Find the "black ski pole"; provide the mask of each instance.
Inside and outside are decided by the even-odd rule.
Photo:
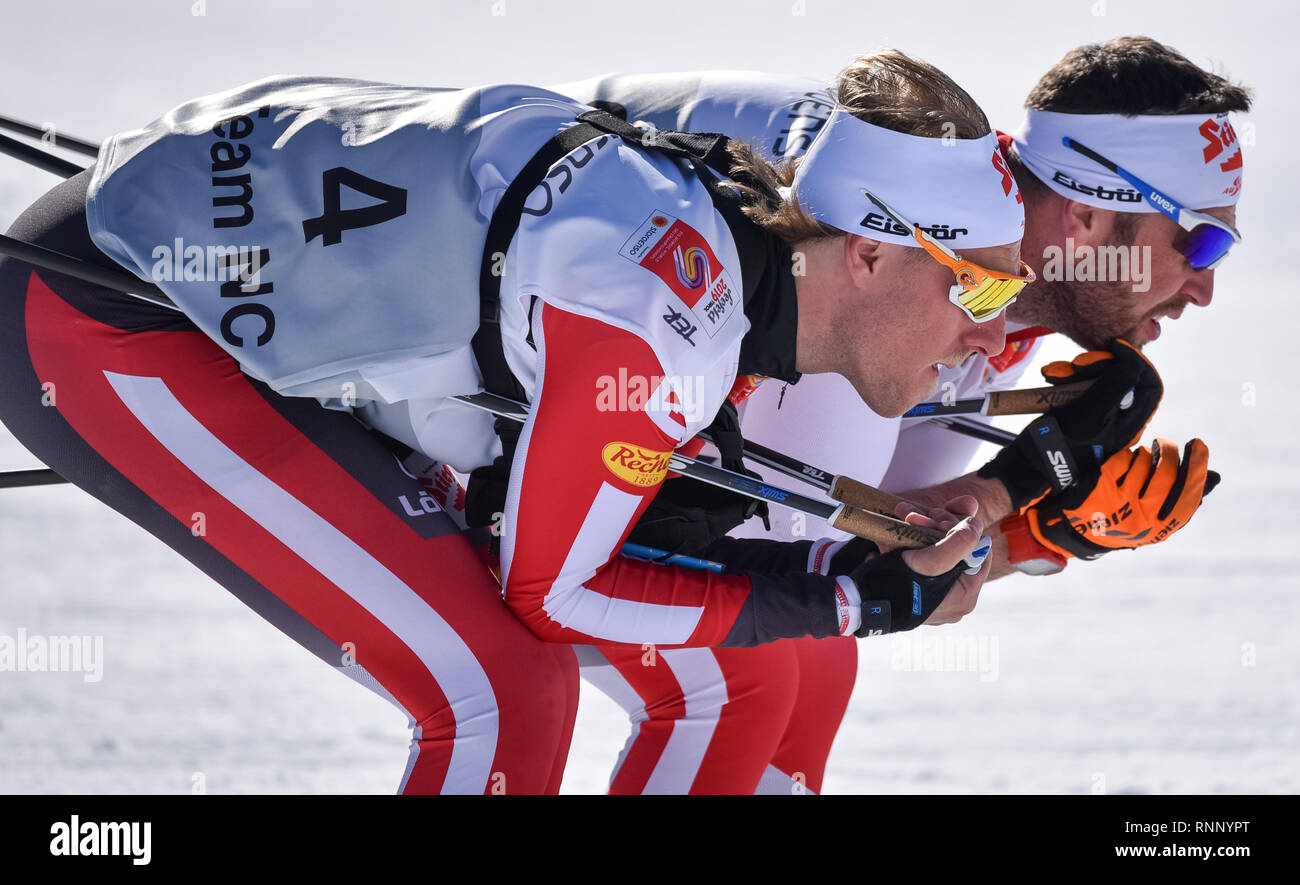
[[[98,156],[99,148],[97,144],[77,137],[58,133],[57,129],[51,126],[44,127],[28,122],[5,116],[0,114],[0,129],[4,129],[44,141],[51,140],[56,147],[67,149],[94,158]]]
[[[13,488],[60,484],[68,481],[49,468],[0,472],[0,488]]]
[[[14,157],[44,170],[65,178],[69,178],[83,171],[83,167],[57,156],[0,133],[0,152]]]
[[[123,271],[102,267],[74,257],[0,234],[0,254],[5,254],[31,264],[68,275],[107,288],[119,291],[161,307],[179,310],[157,286]]]

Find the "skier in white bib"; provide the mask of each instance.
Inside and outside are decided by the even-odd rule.
[[[709,554],[726,568],[720,575],[616,555],[668,473],[669,455],[719,418],[753,374],[795,383],[802,373],[839,372],[876,412],[898,415],[932,391],[938,366],[1004,348],[1003,309],[1034,275],[1018,256],[1024,211],[980,109],[937,68],[885,51],[849,67],[837,106],[801,166],[794,191],[777,191],[772,168],[729,141],[653,132],[539,87],[412,88],[337,79],[272,78],[184,104],[143,129],[109,138],[94,169],[58,187],[20,217],[10,234],[158,283],[180,313],[13,259],[0,264],[5,385],[0,414],[15,436],[58,472],[164,540],[300,643],[407,711],[415,734],[402,791],[539,792],[557,789],[572,723],[576,675],[569,644],[682,651],[768,643],[783,638],[881,634],[954,619],[968,609],[988,569],[964,573],[984,530],[974,500],[961,496],[911,521],[947,532],[933,547],[880,554],[869,546],[810,572],[811,542],[730,541]],[[474,522],[500,528],[500,587],[483,557],[392,454],[414,452],[475,475],[468,492]],[[528,421],[514,429],[454,398],[486,390],[528,402]],[[851,229],[870,216],[867,233],[808,238],[808,232]]]
[[[1076,486],[1029,505],[1043,478],[1013,448],[982,473],[963,475],[980,443],[920,419],[888,418],[862,406],[850,383],[832,374],[805,377],[798,385],[765,382],[744,402],[742,428],[746,437],[823,468],[933,504],[963,492],[979,497],[982,513],[1004,521],[995,536],[994,577],[1017,569],[1032,574],[1053,573],[1071,559],[1167,539],[1187,521],[1215,480],[1204,443],[1194,439],[1182,457],[1169,440],[1129,451],[1159,400],[1159,378],[1134,351],[1160,334],[1156,320],[1211,301],[1215,254],[1196,255],[1189,242],[1194,235],[1225,251],[1234,241],[1234,206],[1240,196],[1241,153],[1226,114],[1250,109],[1248,93],[1149,38],[1122,38],[1073,50],[1045,75],[1028,98],[1029,120],[1015,136],[999,133],[1000,151],[1027,201],[1026,255],[1048,262],[1071,242],[1082,256],[1101,247],[1148,247],[1157,264],[1126,277],[1077,281],[1048,266],[1007,310],[1007,346],[997,354],[975,354],[957,367],[941,367],[938,394],[961,400],[1016,386],[1045,336],[1056,331],[1093,350],[1072,363],[1046,366],[1048,380],[1067,381],[1109,363],[1144,390],[1111,459],[1092,467]],[[641,656],[621,649],[579,649],[583,675],[624,705],[633,730],[610,783],[614,792],[732,788],[756,769],[762,772],[761,792],[820,792],[828,753],[853,689],[857,661],[855,641],[793,639],[754,649],[713,649],[667,659],[670,676],[644,666]],[[836,105],[830,89],[813,79],[738,71],[608,75],[557,85],[556,90],[658,127],[725,132],[776,161],[802,156]],[[1207,213],[1199,231],[1182,229],[1124,178],[1061,144],[1068,134]],[[773,512],[769,528],[754,518],[730,532],[734,537],[816,538],[815,558],[827,563],[849,536],[804,515]],[[1080,437],[1095,434],[1114,406],[1095,402],[1070,415]],[[1096,512],[1133,514],[1123,530],[1093,531]],[[1009,494],[1002,479],[1029,484]],[[1121,396],[1130,388],[1123,378],[1114,391]],[[1163,465],[1150,471],[1153,449]]]

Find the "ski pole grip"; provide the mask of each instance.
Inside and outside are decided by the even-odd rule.
[[[1053,406],[1068,404],[1076,399],[1091,386],[1092,380],[1057,386],[1017,390],[997,391],[988,394],[981,414],[988,416],[1035,414],[1041,413]]]
[[[829,494],[833,500],[850,505],[855,508],[871,511],[891,517],[896,516],[896,509],[902,500],[890,494],[846,476],[837,476],[833,479]]]
[[[897,519],[842,503],[832,515],[829,521],[831,526],[879,544],[895,548],[913,549],[931,545],[941,539],[945,533],[931,528],[909,524]]]

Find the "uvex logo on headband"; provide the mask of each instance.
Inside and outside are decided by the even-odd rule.
[[[905,217],[925,226],[926,232],[957,250],[1002,245],[1018,241],[1023,234],[1024,218],[1021,196],[1000,154],[994,133],[976,139],[932,138],[901,133],[860,120],[839,107],[817,135],[796,172],[792,195],[811,216],[840,230],[911,247],[920,247],[911,233],[878,210],[862,196],[862,189],[879,195]]]
[[[1012,136],[1017,152],[1029,171],[1063,197],[1100,208],[1130,212],[1158,212],[1129,181],[1063,145],[1064,137],[1076,140],[1167,193],[1190,208],[1199,209],[1235,205],[1240,195],[1243,154],[1228,114],[1148,115],[1074,114],[1029,110],[1020,128]]]

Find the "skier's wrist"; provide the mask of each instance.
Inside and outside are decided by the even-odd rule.
[[[854,634],[859,637],[911,630],[923,624],[943,601],[968,566],[963,561],[946,572],[932,576],[916,572],[907,565],[899,549],[866,560],[849,575],[861,598],[861,624]]]

